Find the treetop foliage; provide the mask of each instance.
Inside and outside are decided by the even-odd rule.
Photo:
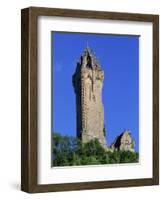
[[[91,140],[90,142],[86,143],[82,143],[82,141],[74,137],[65,135],[66,136],[62,136],[62,135],[58,133],[54,133],[53,136],[53,142],[52,146],[53,152],[53,166],[70,166],[87,165],[108,164],[129,163],[134,163],[138,162],[139,156],[140,155],[136,152],[126,151],[116,151],[110,152],[112,151],[107,151],[103,148],[98,140],[98,139]]]

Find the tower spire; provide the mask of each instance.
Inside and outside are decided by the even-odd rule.
[[[88,42],[87,40],[86,47],[87,48],[85,48],[83,53],[80,59],[81,67],[83,67],[92,68],[92,67],[100,70],[101,68],[101,66],[98,60],[95,55],[95,54],[91,49],[89,46]]]

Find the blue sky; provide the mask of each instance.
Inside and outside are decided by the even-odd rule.
[[[100,63],[105,75],[102,96],[104,108],[105,125],[106,131],[107,143],[111,144],[117,135],[121,134],[124,129],[129,129],[136,143],[136,152],[139,148],[139,36],[115,35],[76,33],[52,32],[52,70],[53,82],[52,80],[53,87],[52,91],[53,95],[52,124],[52,128],[53,132],[58,132],[69,135],[76,136],[76,106],[74,89],[72,85],[72,76],[74,73],[76,68],[76,64],[87,45],[87,42],[92,51],[94,52]]]

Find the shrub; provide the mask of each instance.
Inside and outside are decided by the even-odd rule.
[[[68,136],[61,136],[61,134],[57,133],[56,132],[53,136],[53,147],[52,145],[53,151],[53,165],[56,166],[64,166],[85,165],[89,165],[106,164],[127,163],[133,163],[138,162],[139,156],[140,155],[136,152],[126,151],[112,151],[114,152],[107,151],[101,146],[100,142],[96,139],[92,140],[87,143],[83,144],[80,140],[74,137]]]

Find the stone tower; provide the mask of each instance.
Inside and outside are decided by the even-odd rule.
[[[76,70],[74,75],[73,76],[73,85],[75,90],[76,98],[76,105],[77,127],[77,137],[81,139],[83,143],[84,142],[87,142],[93,139],[97,138],[102,145],[102,146],[106,148],[107,147],[105,139],[104,113],[104,110],[102,102],[102,90],[104,77],[104,73],[101,67],[96,58],[92,52],[90,48],[87,47],[84,51],[83,55],[81,56],[80,60],[77,64]]]

